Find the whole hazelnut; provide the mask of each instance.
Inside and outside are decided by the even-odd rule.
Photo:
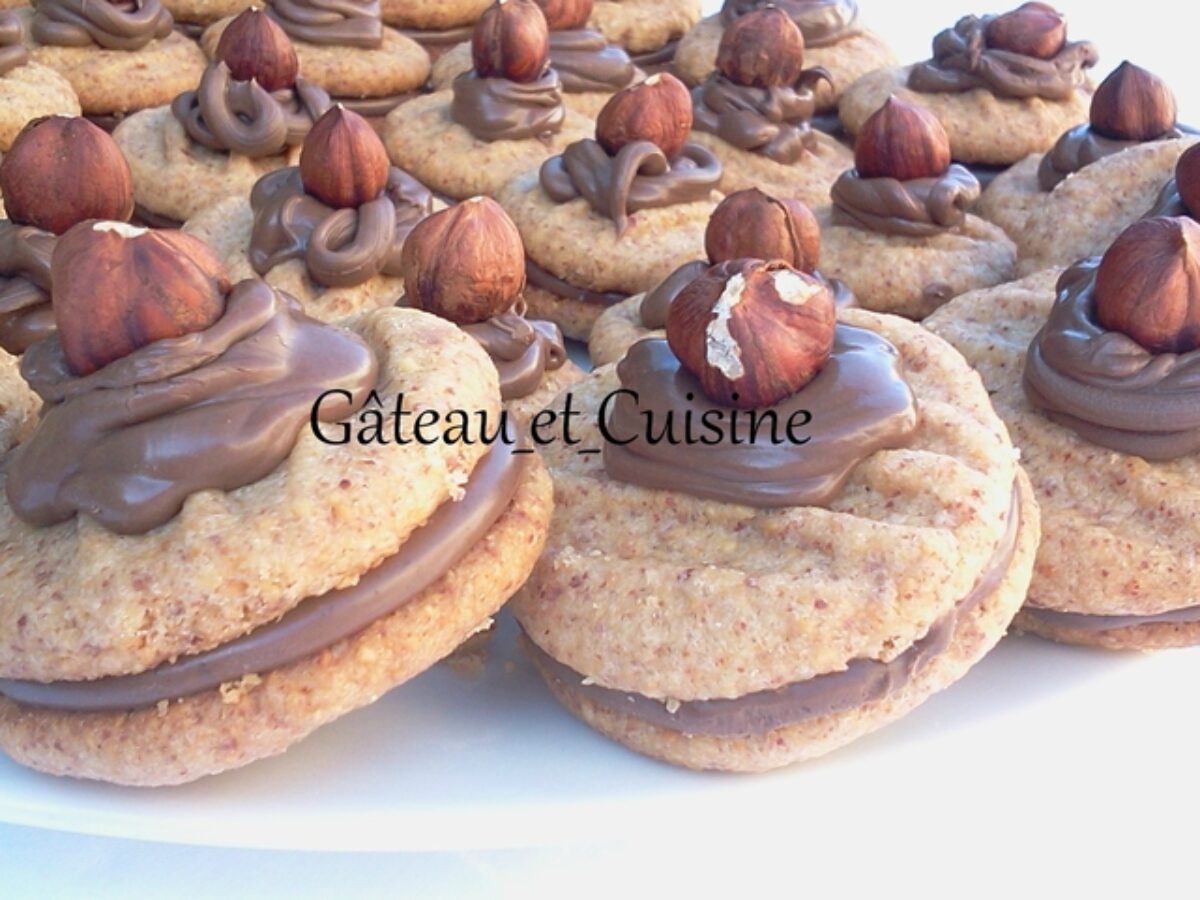
[[[1196,144],[1186,150],[1178,159],[1175,170],[1176,185],[1182,201],[1190,215],[1194,218],[1200,218],[1200,144]]]
[[[499,78],[517,82],[532,82],[541,77],[549,64],[549,35],[545,17],[534,0],[497,0],[484,13],[473,30],[471,44],[474,69],[478,76]]]
[[[222,315],[231,283],[222,263],[205,243],[180,231],[143,229],[123,223],[90,221],[75,225],[58,240],[50,260],[54,316],[60,342],[72,372],[84,376],[157,340],[178,337],[208,328]]]
[[[1184,353],[1200,348],[1200,225],[1187,217],[1159,218],[1139,220],[1119,236],[1104,255],[1097,272],[1094,290],[1095,309],[1098,322],[1107,329],[1123,333],[1153,353]]]
[[[31,121],[23,128],[0,163],[0,187],[9,219],[18,224],[29,225],[60,235],[79,222],[89,219],[107,219],[127,221],[133,213],[134,201],[130,168],[119,147],[107,132],[82,117],[52,116]]]
[[[1117,140],[1148,141],[1159,137],[1175,127],[1177,114],[1176,100],[1168,86],[1159,77],[1125,60],[1100,84],[1092,98],[1090,110],[1090,123],[1093,130],[1103,135]]]
[[[705,394],[713,401],[738,408],[753,409],[770,406],[800,390],[816,376],[832,352],[836,322],[835,302],[826,284],[781,262],[743,259],[717,264],[681,291],[668,309],[666,328],[667,341],[683,366],[697,378]]]
[[[640,141],[647,141],[657,145],[670,160],[676,157],[687,142],[693,123],[693,113],[690,93],[680,80],[669,74],[658,73],[643,81],[615,93],[601,110],[596,119],[596,139],[608,154],[614,155],[628,144]]]
[[[719,45],[716,66],[723,76],[736,84],[763,88],[793,85],[799,80],[804,68],[805,43],[803,33],[787,13],[773,5],[736,19],[726,27]]]
[[[413,306],[463,325],[482,322],[510,309],[519,298],[525,286],[525,257],[523,243],[515,224],[495,201],[486,197],[474,197],[430,216],[419,223],[406,238],[401,255],[401,266],[407,299]]]
[[[819,223],[810,208],[798,200],[775,198],[755,188],[735,192],[724,198],[711,215],[705,234],[705,247],[710,262],[716,263],[745,258],[782,261],[804,272],[812,273],[818,264],[821,241]]]
[[[300,176],[306,192],[326,204],[335,208],[357,207],[380,196],[386,187],[390,172],[390,162],[385,148],[377,133],[363,117],[337,103],[318,119],[304,140],[299,161]]]
[[[998,16],[990,21],[985,30],[985,39],[989,47],[1045,60],[1052,59],[1062,50],[1066,42],[1066,21],[1062,14],[1048,4],[1037,2],[1026,2],[1016,9]]]
[[[865,121],[856,139],[855,160],[857,173],[864,178],[890,177],[902,181],[940,176],[950,167],[951,157],[948,137],[939,119],[929,111],[894,95]]]
[[[593,0],[535,0],[545,17],[550,32],[576,30],[584,28],[591,16],[593,9]]]
[[[292,87],[296,82],[299,72],[299,63],[295,48],[285,31],[261,9],[250,8],[240,14],[227,26],[219,39],[215,53],[215,59],[225,62],[234,80],[243,81],[256,80],[260,86],[271,92]]]

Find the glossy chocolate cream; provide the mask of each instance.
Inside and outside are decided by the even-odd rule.
[[[784,165],[795,165],[816,148],[816,136],[811,123],[816,111],[815,87],[822,82],[831,83],[829,75],[823,68],[806,69],[796,84],[773,87],[759,87],[736,84],[718,71],[713,73],[699,86],[692,91],[695,130],[712,134],[738,149],[759,154]]]
[[[1022,616],[1036,620],[1051,627],[1072,629],[1093,633],[1100,633],[1160,624],[1187,624],[1200,622],[1200,606],[1194,606],[1151,615],[1101,615],[1059,611],[1038,608],[1027,605],[1022,608]]]
[[[562,690],[584,698],[606,710],[679,733],[709,737],[751,737],[825,716],[852,710],[883,699],[903,688],[951,645],[962,620],[984,604],[999,590],[1010,567],[1016,550],[1021,511],[1015,488],[1006,532],[971,591],[951,611],[934,622],[927,634],[889,662],[870,659],[850,660],[843,671],[828,673],[772,690],[761,691],[729,699],[695,700],[669,703],[639,694],[610,689],[593,683],[544,652],[526,635],[523,643],[539,670]]]
[[[585,198],[593,210],[614,221],[619,233],[623,232],[630,214],[641,210],[665,207],[708,199],[720,182],[722,172],[720,163],[712,152],[696,144],[687,144],[676,158],[670,160],[653,142],[636,141],[626,145],[614,156],[610,156],[596,140],[586,139],[570,145],[561,155],[550,158],[540,168],[539,179],[543,191],[556,203],[565,203],[580,197]]]
[[[411,230],[432,211],[433,195],[422,183],[398,168],[391,168],[386,188],[380,197],[356,207],[334,209],[305,191],[298,167],[288,167],[264,176],[255,184],[250,199],[254,220],[248,253],[251,266],[263,277],[275,267],[291,259],[303,259],[313,281],[330,288],[358,285],[380,275],[401,276],[400,260],[403,244]]]
[[[526,263],[526,276],[529,284],[562,299],[607,306],[614,305],[626,299],[629,295],[621,292],[597,291],[576,285],[554,275],[527,258]]]
[[[443,504],[423,526],[413,532],[398,552],[363,575],[356,585],[306,599],[279,619],[202,655],[186,656],[143,673],[82,682],[41,682],[0,680],[0,694],[24,705],[78,712],[113,712],[143,708],[210,690],[253,674],[263,674],[303,659],[356,634],[405,605],[449,571],[484,537],[508,506],[517,488],[527,457],[515,455],[511,446],[498,442],[477,465],[466,485],[462,499]]]
[[[20,355],[35,343],[55,332],[55,322],[50,301],[50,262],[56,239],[55,235],[30,226],[21,226],[6,220],[0,220],[0,347],[11,354]]]
[[[38,0],[31,28],[32,36],[39,44],[68,47],[96,46],[102,49],[118,51],[138,51],[152,41],[169,37],[174,25],[172,16],[162,5],[161,0],[136,0],[130,5],[92,0]]]
[[[697,260],[683,264],[644,296],[639,311],[640,320],[643,327],[653,330],[665,329],[668,311],[675,298],[690,284],[706,272],[711,267],[707,261]],[[835,306],[840,309],[849,308],[857,305],[856,297],[848,285],[837,279],[828,279],[817,271],[809,275],[824,284],[833,295]]]
[[[0,78],[12,70],[26,64],[29,60],[28,49],[22,44],[22,31],[20,19],[16,13],[10,10],[0,11]]]
[[[1185,217],[1196,218],[1183,201],[1176,177],[1172,176],[1164,185],[1151,208],[1142,218],[1172,217]]]
[[[831,189],[833,222],[883,234],[915,238],[930,237],[961,226],[964,222],[968,211],[981,195],[981,184],[971,172],[961,165],[953,164],[942,176],[901,181],[888,177],[862,178],[855,169],[844,172]]]
[[[465,128],[478,139],[489,142],[501,140],[527,140],[558,133],[564,124],[566,114],[562,99],[562,86],[557,72],[549,67],[537,80],[526,83],[491,77],[479,77],[473,70],[460,75],[453,82],[450,116],[453,121]]]
[[[1076,432],[1090,443],[1153,461],[1167,461],[1200,452],[1200,350],[1184,353],[1152,353],[1124,334],[1104,329],[1096,320],[1094,290],[1100,258],[1091,258],[1069,268],[1058,281],[1057,298],[1047,320],[1030,345],[1024,369],[1024,388],[1031,405],[1052,421]]]
[[[1044,155],[1038,169],[1038,181],[1042,191],[1049,192],[1069,176],[1078,172],[1090,164],[1145,142],[1112,138],[1097,132],[1087,123],[1075,127],[1064,133],[1049,152]],[[1185,133],[1181,128],[1175,127],[1152,140],[1167,140],[1185,137]]]
[[[383,28],[378,0],[273,0],[265,11],[292,39],[316,45],[352,47],[362,49],[377,49],[383,44]]]
[[[550,32],[549,39],[551,67],[559,74],[563,90],[568,93],[614,93],[632,84],[640,73],[628,54],[622,47],[609,43],[602,33],[591,28]]]
[[[301,144],[314,123],[331,105],[330,97],[322,88],[298,78],[294,87],[270,92],[254,81],[234,80],[225,62],[211,63],[205,70],[198,90],[181,93],[171,104],[171,109],[192,141],[212,151],[233,153],[252,158],[280,155],[288,148]]]
[[[986,27],[996,16],[966,16],[953,27],[940,32],[934,39],[932,58],[913,67],[907,85],[915,91],[927,93],[959,93],[982,88],[1000,98],[1013,99],[1037,98],[1059,101],[1069,99],[1074,92],[1086,86],[1086,71],[1099,61],[1098,49],[1090,42],[1068,42],[1056,56],[1048,60],[988,47],[985,38]]]
[[[859,11],[855,0],[725,0],[721,13],[722,21],[727,24],[742,16],[772,5],[787,13],[801,30],[808,48],[829,46],[859,33],[857,22]]]
[[[6,494],[13,512],[28,524],[42,528],[66,521],[81,512],[112,532],[140,535],[172,520],[190,495],[205,489],[231,491],[265,477],[289,456],[318,396],[334,388],[348,392],[349,401],[321,405],[322,421],[336,421],[358,410],[375,384],[378,366],[370,349],[356,334],[309,319],[295,300],[254,279],[234,286],[221,319],[201,332],[151,343],[89,375],[77,377],[70,370],[57,337],[33,345],[22,358],[21,373],[45,403],[34,435],[12,451],[7,464]]]
[[[526,319],[522,303],[518,307],[480,323],[466,325],[461,328],[480,344],[495,364],[500,377],[501,395],[505,401],[523,398],[532,394],[540,387],[546,372],[560,369],[567,362],[567,354],[560,329],[552,322]]]
[[[799,392],[768,408],[752,412],[760,417],[773,412],[780,424],[774,442],[769,424],[752,431],[751,412],[738,410],[736,422],[730,423],[732,410],[706,398],[698,380],[683,368],[664,338],[648,338],[634,344],[616,368],[622,389],[637,394],[621,393],[611,404],[603,456],[607,475],[617,481],[720,501],[766,508],[825,505],[834,499],[857,464],[877,451],[905,446],[918,425],[915,399],[902,373],[899,354],[885,338],[871,331],[839,323],[832,354],[816,377]],[[710,444],[652,443],[644,437],[646,414],[660,422],[689,415],[698,424],[706,415],[727,423],[721,440]],[[799,445],[786,439],[784,427],[793,418],[802,426],[795,434],[808,442]]]

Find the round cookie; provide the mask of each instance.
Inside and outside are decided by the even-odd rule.
[[[833,84],[823,83],[816,88],[819,111],[836,110],[841,94],[859,78],[878,69],[895,65],[898,61],[889,46],[878,36],[868,30],[859,30],[844,39],[828,45],[807,47],[805,51],[806,65],[827,69]],[[701,19],[679,42],[672,68],[688,85],[700,84],[715,68],[718,48],[724,29],[721,22],[720,14]]]
[[[20,374],[20,358],[0,350],[0,454],[5,453],[28,434],[34,425],[37,411],[40,407],[40,400],[28,386]]]
[[[1100,447],[1046,418],[1031,405],[1022,384],[1027,349],[1054,306],[1060,269],[1046,269],[1009,284],[962,295],[928,318],[924,325],[960,350],[977,371],[1018,448],[1042,510],[1042,539],[1025,609],[1016,619],[1015,628],[1052,639],[1114,649],[1148,649],[1200,642],[1200,621],[1125,624],[1121,618],[1097,621],[1096,616],[1156,616],[1196,604],[1193,553],[1200,514],[1195,492],[1198,463],[1194,456],[1156,463]],[[1086,627],[1071,619],[1086,609]]]
[[[1086,90],[1077,90],[1068,101],[1047,101],[1037,97],[1021,100],[1003,98],[979,87],[956,95],[914,92],[907,86],[911,67],[884,69],[868,74],[847,88],[839,103],[839,115],[847,131],[855,136],[867,119],[894,95],[930,111],[941,121],[949,136],[953,157],[963,163],[987,165],[1007,165],[1049,149],[1064,131],[1087,120],[1090,96]]]
[[[609,476],[600,457],[577,452],[603,445],[593,423],[583,433],[579,447],[551,445],[545,455],[556,484],[556,510],[546,551],[512,607],[532,646],[531,655],[560,702],[599,730],[638,751],[682,766],[754,772],[817,756],[892,721],[956,679],[1000,639],[1024,598],[1038,537],[1038,515],[1013,449],[975,374],[954,350],[915,324],[852,309],[841,314],[843,323],[885,336],[897,349],[917,404],[916,430],[901,449],[875,451],[860,463],[828,506],[760,508],[627,484]],[[737,701],[786,694],[821,676],[847,671],[848,661],[895,660],[930,633],[933,623],[970,596],[940,651],[877,694],[850,686],[828,712],[818,710],[822,701],[800,699],[785,713],[737,718]],[[622,383],[613,367],[604,367],[572,392],[584,422],[594,423],[599,404]],[[713,732],[670,724],[679,714],[705,715],[710,700]]]
[[[28,122],[49,115],[78,116],[81,112],[80,104],[69,81],[53,69],[34,63],[28,63],[16,67],[0,76],[0,151],[8,151],[15,137]]]
[[[163,5],[170,11],[178,26],[194,30],[198,26],[206,26],[225,18],[234,16],[255,5],[254,0],[163,0]]]
[[[760,154],[735,147],[717,136],[695,129],[688,140],[708,148],[720,159],[723,171],[719,189],[724,194],[756,187],[774,196],[797,199],[813,207],[829,203],[829,188],[844,169],[853,164],[853,154],[846,146],[826,134],[814,131],[812,135],[814,146],[795,164],[787,165]]]
[[[568,109],[561,129],[542,138],[485,141],[478,138],[451,117],[452,91],[442,91],[410,100],[389,114],[383,128],[383,137],[393,163],[409,172],[437,192],[453,199],[495,194],[502,185],[518,175],[535,169],[546,159],[575,141],[590,136],[594,127],[592,121]]]
[[[675,49],[671,45],[678,40],[700,19],[702,12],[702,0],[596,0],[588,25],[604,34],[610,42],[624,46],[635,58],[635,62],[652,65],[665,50],[668,62]]]
[[[433,32],[473,25],[494,0],[381,0],[381,16],[388,25],[400,28]]]
[[[1149,211],[1163,186],[1171,176],[1178,158],[1197,139],[1188,138],[1143,144],[1098,161],[1066,179],[1032,207],[1016,237],[1019,254],[1018,273],[1027,275],[1046,268],[1066,265],[1076,260],[1102,252],[1124,228]]]
[[[629,347],[644,337],[661,337],[665,332],[646,328],[641,319],[642,303],[646,295],[643,291],[605,309],[593,324],[587,342],[589,359],[596,368],[618,362],[624,356]]]

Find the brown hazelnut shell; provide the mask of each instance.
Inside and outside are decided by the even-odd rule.
[[[819,224],[810,208],[798,200],[775,198],[755,188],[735,192],[724,198],[711,215],[705,234],[705,247],[710,262],[714,264],[741,258],[753,258],[782,261],[804,272],[813,273],[819,262],[821,236]]]
[[[377,133],[362,116],[337,104],[325,112],[316,122],[304,140],[299,161],[301,179],[306,192],[330,206],[337,208],[357,207],[379,197],[387,186],[391,166],[386,150]]]
[[[985,40],[990,47],[1044,60],[1052,59],[1062,50],[1066,42],[1067,31],[1065,17],[1052,6],[1039,2],[1028,2],[1013,10],[996,17],[989,22],[985,30]]]
[[[593,0],[535,0],[545,17],[550,32],[576,30],[585,28],[591,16],[594,5]]]
[[[472,33],[471,45],[474,70],[481,77],[500,78],[515,82],[524,83],[535,81],[543,75],[549,63],[549,33],[545,17],[534,0],[497,0],[480,18]]]
[[[856,138],[855,161],[857,173],[864,178],[890,177],[902,181],[940,176],[950,167],[951,159],[949,139],[939,119],[931,112],[893,94],[884,105],[867,119]]]
[[[1128,61],[1124,61],[1100,84],[1092,98],[1090,110],[1090,123],[1093,130],[1103,135],[1117,140],[1148,141],[1160,137],[1175,127],[1177,116],[1177,104],[1173,93],[1163,80]]]
[[[252,8],[241,12],[222,32],[214,56],[225,63],[234,79],[240,81],[254,80],[269,92],[293,87],[299,75],[299,62],[295,48],[287,34],[264,10]]]
[[[725,28],[719,45],[716,66],[725,77],[736,84],[763,88],[793,85],[800,79],[804,69],[805,43],[803,33],[787,13],[773,5],[737,18]]]
[[[596,139],[608,154],[615,155],[626,145],[640,141],[648,141],[658,146],[669,159],[676,158],[686,143],[693,125],[693,112],[690,92],[678,79],[668,73],[657,73],[646,80],[615,93],[601,110],[596,120]]]

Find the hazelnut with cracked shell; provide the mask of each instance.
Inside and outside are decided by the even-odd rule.
[[[640,141],[648,141],[659,147],[668,159],[676,158],[686,143],[694,122],[691,95],[683,83],[670,74],[659,73],[638,84],[633,85],[615,93],[603,107],[596,119],[596,139],[608,154],[615,155],[626,145]]]
[[[705,234],[705,248],[710,262],[716,263],[743,258],[781,260],[802,271],[812,273],[818,265],[821,242],[820,228],[814,213],[801,201],[790,199],[778,199],[754,188],[734,192],[724,198],[711,215]]]

